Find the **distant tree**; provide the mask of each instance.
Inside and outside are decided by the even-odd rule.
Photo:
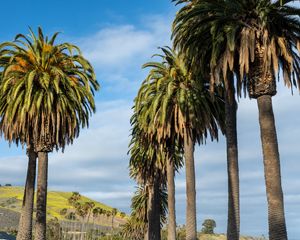
[[[85,202],[83,205],[84,210],[87,212],[87,216],[86,223],[90,222],[89,221],[89,219],[94,207],[95,207],[95,203],[91,201],[89,202]]]
[[[96,208],[93,208],[92,212],[93,220],[93,226],[95,223],[95,219],[97,219],[102,213],[102,208],[98,207],[94,207]]]
[[[107,218],[107,220],[108,222],[111,215],[111,211],[107,210],[105,214]]]
[[[111,212],[112,220],[112,229],[114,229],[114,219],[117,214],[117,212],[118,212],[116,208],[113,208]]]
[[[60,210],[60,215],[64,216],[65,215],[66,215],[68,210],[66,209],[68,208],[64,208]]]
[[[214,234],[214,229],[216,226],[216,222],[212,219],[206,219],[202,224],[203,227],[201,232],[207,234]]]
[[[85,224],[88,223],[91,212],[95,205],[94,202],[89,202],[81,203],[77,201],[74,201],[73,206],[74,206],[76,210],[76,214],[80,216],[81,218],[81,236],[80,238],[81,240],[84,239],[83,232]],[[72,197],[73,196],[76,200],[76,197],[78,197],[77,193],[73,193]]]
[[[11,184],[5,184],[6,187],[11,187],[13,185]]]
[[[81,196],[79,192],[73,192],[71,196],[71,197],[68,198],[68,202],[71,206],[75,207],[76,202],[78,202],[81,198]]]
[[[76,214],[73,212],[68,213],[65,217],[66,219],[71,220],[76,220]]]

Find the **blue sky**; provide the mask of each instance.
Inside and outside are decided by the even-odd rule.
[[[135,189],[134,184],[128,177],[128,162],[127,149],[130,131],[129,121],[133,99],[141,82],[148,73],[140,68],[143,63],[150,60],[151,55],[157,52],[157,47],[170,44],[170,25],[177,10],[169,0],[151,0],[81,1],[56,1],[43,2],[34,0],[22,1],[2,3],[0,30],[1,28],[0,41],[12,40],[17,33],[27,33],[30,25],[34,30],[40,25],[48,35],[58,31],[62,32],[58,39],[60,41],[67,41],[77,44],[94,66],[102,89],[96,94],[97,112],[92,118],[89,130],[82,131],[79,139],[75,141],[74,145],[66,148],[65,153],[50,153],[49,184],[50,189],[66,191],[77,191],[129,213],[130,199]],[[246,235],[267,235],[267,213],[262,159],[256,102],[248,99],[241,99],[239,104],[238,119],[241,189],[241,232]],[[299,149],[300,131],[298,125],[300,121],[300,99],[297,91],[292,97],[289,91],[279,83],[278,94],[274,99],[274,108],[280,146],[283,188],[285,195],[285,205],[288,229],[290,237],[296,239],[300,234],[300,206]],[[226,232],[227,198],[226,154],[223,137],[219,143],[210,143],[196,148],[197,196],[197,213],[199,230],[205,217],[217,220],[217,232]],[[27,161],[24,150],[0,141],[0,184],[9,183],[16,185],[24,185]],[[182,170],[176,177],[177,195],[177,219],[180,224],[184,224],[185,214],[185,188],[184,173]]]

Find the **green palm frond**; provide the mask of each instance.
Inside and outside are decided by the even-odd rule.
[[[99,89],[99,85],[97,81],[93,68],[89,62],[82,56],[79,48],[69,43],[54,44],[58,33],[55,33],[49,40],[44,35],[40,27],[36,36],[30,28],[30,35],[26,36],[22,34],[17,35],[14,42],[5,42],[0,45],[0,64],[2,68],[0,87],[0,113],[1,117],[0,126],[1,134],[10,142],[25,144],[29,145],[34,143],[42,145],[46,143],[52,148],[64,148],[66,144],[72,143],[75,138],[78,137],[80,128],[88,126],[90,115],[95,112],[94,91]]]
[[[294,86],[298,87],[300,82],[300,58],[299,54],[300,48],[300,8],[290,5],[291,1],[247,0],[248,1],[234,0],[203,0],[199,1],[177,1],[175,2],[185,4],[177,14],[173,24],[173,36],[175,48],[179,49],[180,53],[192,59],[192,65],[193,69],[205,68],[207,65],[207,59],[210,59],[211,84],[220,84],[223,80],[228,81],[227,76],[228,72],[233,73],[235,77],[238,97],[243,89],[245,90],[249,80],[249,73],[251,69],[251,65],[254,61],[257,45],[262,46],[265,52],[264,65],[263,67],[270,70],[279,80],[282,72],[284,82],[288,86]]]
[[[176,54],[171,48],[161,48],[163,54],[159,56],[163,60],[157,63],[153,62],[143,65],[150,69],[147,79],[143,82],[135,101],[135,108],[138,115],[140,128],[151,136],[151,140],[155,137],[157,141],[161,143],[171,138],[183,139],[184,132],[189,131],[193,133],[194,140],[200,143],[204,142],[207,135],[210,134],[211,138],[213,139],[218,137],[218,127],[222,125],[223,101],[220,97],[212,98],[202,79],[190,73],[187,68],[184,59]]]
[[[144,237],[147,226],[146,228],[148,222],[147,215],[149,196],[148,188],[147,185],[139,185],[131,200],[131,216],[123,226],[121,232],[123,237],[127,239],[137,239],[135,240],[141,239]],[[161,222],[162,225],[166,223],[167,207],[167,194],[166,189],[160,187],[160,193],[159,191],[161,202],[160,210]]]

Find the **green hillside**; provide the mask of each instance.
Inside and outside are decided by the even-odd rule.
[[[63,208],[70,209],[74,209],[68,202],[68,198],[72,196],[72,192],[67,192],[49,191],[47,201],[47,213],[49,217],[56,217],[60,220],[64,220],[64,216],[61,215],[60,212]],[[21,208],[23,196],[23,191],[24,191],[23,187],[12,187],[2,186],[0,189],[0,207],[19,212],[21,211]],[[99,202],[95,201],[84,196],[82,196],[80,201],[83,202],[90,202],[90,201],[95,203],[95,207],[100,207],[106,210],[112,210],[113,208],[109,206]],[[117,217],[120,216],[120,212],[118,212]]]

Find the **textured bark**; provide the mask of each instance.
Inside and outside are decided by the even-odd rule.
[[[231,84],[226,94],[225,105],[226,136],[227,146],[227,160],[228,182],[228,212],[227,235],[227,239],[232,240],[238,240],[240,231],[240,211],[239,188],[239,177],[238,154],[237,131],[236,118],[237,110],[237,106],[235,98],[234,89],[231,82],[228,84]]]
[[[267,95],[272,96],[276,95],[277,91],[276,90],[276,82],[273,74],[269,67],[265,62],[265,49],[259,43],[256,45],[255,56],[255,61],[250,65],[249,78],[248,89],[249,97],[257,99],[260,96]]]
[[[196,190],[195,177],[194,154],[194,143],[192,139],[189,134],[185,134],[184,143],[184,153],[186,172],[186,195],[187,199],[186,212],[186,240],[196,240],[197,238],[197,232],[196,223],[197,225],[196,216]]]
[[[153,184],[149,184],[149,191],[148,210],[147,214],[148,220],[148,228],[145,239],[150,240],[161,240],[161,235],[160,230],[161,232],[160,219],[160,213],[161,203],[160,196],[159,192],[160,188],[159,178],[155,178],[153,182]]]
[[[26,181],[23,200],[21,216],[20,218],[18,232],[17,236],[17,240],[31,240],[32,238],[32,220],[33,216],[34,198],[35,187],[36,169],[36,154],[32,148],[28,147],[27,151],[28,157],[29,158],[28,165]]]
[[[281,183],[280,160],[279,154],[277,137],[274,117],[272,105],[272,98],[268,94],[263,96],[259,96],[257,100],[259,112],[259,119],[261,134],[262,147],[263,151],[264,167],[266,187],[268,206],[269,234],[269,240],[287,240],[287,234],[285,218],[284,211],[284,206],[283,193]]]
[[[36,215],[35,236],[35,240],[46,240],[46,218],[47,212],[46,214],[47,198],[47,189],[48,167],[48,153],[46,152],[38,152],[38,168],[37,189],[37,201],[36,205],[37,209]]]
[[[168,214],[169,212],[168,219],[168,240],[176,240],[176,223],[175,204],[175,186],[174,177],[175,173],[174,168],[174,162],[172,158],[168,157],[167,162],[167,179],[168,199]]]

